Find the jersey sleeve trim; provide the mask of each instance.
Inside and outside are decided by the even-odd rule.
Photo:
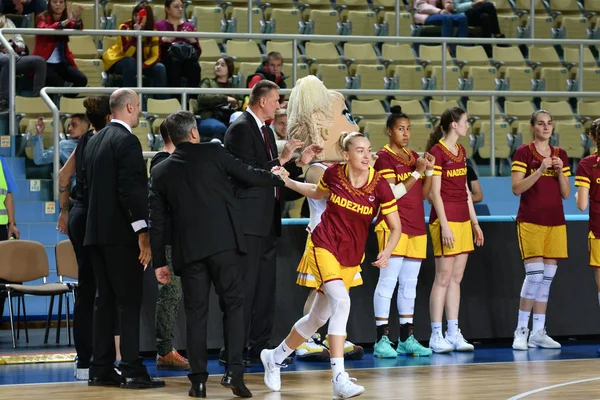
[[[397,204],[395,200],[393,202],[394,204],[390,206],[386,207],[381,206],[381,211],[382,215],[387,215],[395,211],[398,211]]]

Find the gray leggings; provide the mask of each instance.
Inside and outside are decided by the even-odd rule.
[[[33,94],[35,97],[39,96],[40,90],[44,87],[46,78],[46,62],[42,57],[36,56],[24,56],[16,58],[16,75],[32,73],[33,71]],[[9,93],[9,61],[7,56],[0,56],[0,100],[8,100]]]

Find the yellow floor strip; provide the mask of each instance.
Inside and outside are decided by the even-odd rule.
[[[28,364],[39,363],[48,363],[71,362],[75,360],[76,353],[65,353],[63,354],[25,354],[6,356],[0,356],[0,365]]]

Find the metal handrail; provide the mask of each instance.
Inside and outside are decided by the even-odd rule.
[[[340,89],[339,92],[345,95],[364,96],[413,96],[417,97],[432,96],[451,96],[486,97],[490,98],[490,161],[491,175],[495,176],[495,149],[494,145],[495,135],[495,99],[508,95],[506,91],[472,91],[450,90],[377,90],[353,89]],[[58,174],[60,166],[59,151],[59,128],[60,112],[58,107],[53,101],[49,94],[83,94],[112,93],[116,88],[81,88],[47,87],[41,90],[40,95],[50,109],[54,118],[53,131],[54,161],[53,169],[54,173],[53,189],[54,197],[58,201]],[[252,90],[245,88],[229,89],[189,88],[134,88],[139,94],[166,94],[181,93],[181,106],[187,110],[187,99],[189,94],[217,94],[226,93],[234,95],[242,95],[249,94]],[[541,92],[529,91],[510,92],[510,97],[530,97],[539,96]],[[572,96],[573,92],[543,92],[545,98]],[[598,98],[598,92],[579,92],[576,97],[585,98]],[[281,89],[280,93],[284,95],[290,94],[293,89]]]

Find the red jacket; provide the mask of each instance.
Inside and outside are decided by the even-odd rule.
[[[61,38],[66,38],[67,42],[65,45],[65,53],[68,63],[77,68],[77,65],[75,64],[74,57],[68,46],[68,36],[57,36],[35,35],[35,47],[33,53],[35,55],[40,56],[46,60],[48,60],[52,54],[56,46],[57,41]],[[46,12],[38,15],[36,18],[36,28],[55,29],[62,29],[59,24],[59,22],[53,22],[50,14]],[[80,21],[77,25],[74,19],[64,28],[69,29],[83,29],[83,25]]]

